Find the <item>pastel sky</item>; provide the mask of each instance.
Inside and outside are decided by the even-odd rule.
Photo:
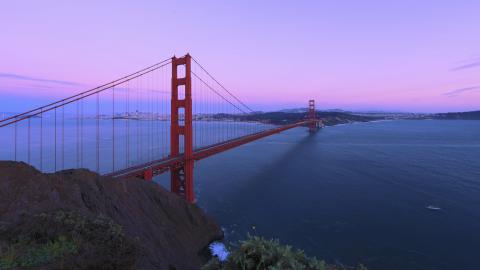
[[[19,111],[67,96],[111,80],[171,56],[191,53],[230,89],[254,109],[269,110],[305,106],[308,99],[315,98],[320,109],[373,110],[430,112],[480,110],[480,1],[403,0],[399,1],[372,0],[292,1],[146,1],[88,1],[12,0],[2,2],[0,6],[0,111]]]

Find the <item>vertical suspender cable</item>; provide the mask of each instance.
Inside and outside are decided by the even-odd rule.
[[[126,154],[125,152],[126,158],[126,167],[128,167],[129,163],[129,153],[130,149],[129,148],[130,132],[129,128],[130,122],[129,103],[129,95],[130,87],[130,83],[128,80],[127,84],[126,97],[126,111],[125,115],[126,119],[125,118],[126,132]]]
[[[57,170],[57,110],[55,107],[54,112],[54,172],[58,171]]]
[[[168,69],[163,70],[163,88],[166,93],[167,93],[163,98],[163,112],[164,120],[163,129],[164,147],[163,152],[165,156],[168,156],[170,147],[169,148],[168,129],[170,119],[168,117],[168,96],[171,95],[170,90],[171,92],[171,87],[168,82],[172,80],[167,80],[168,76],[167,75]]]
[[[80,102],[80,119],[79,123],[80,127],[79,131],[80,139],[80,145],[79,143],[80,148],[79,151],[80,167],[84,168],[83,157],[84,148],[83,145],[83,138],[84,134],[83,130],[84,116],[84,99],[81,99]]]
[[[43,171],[43,109],[41,109],[40,118],[40,171],[44,172]]]
[[[157,157],[162,159],[163,155],[163,137],[162,126],[163,110],[162,106],[163,106],[162,100],[163,94],[163,90],[162,79],[163,69],[159,70],[158,69],[156,76],[155,75],[156,81],[156,88],[158,92],[157,95],[158,95],[156,99],[157,111],[156,115],[157,127],[157,134],[156,136],[158,150],[157,148]]]
[[[28,121],[28,136],[27,134],[28,139],[27,143],[28,147],[27,154],[27,161],[30,165],[31,155],[31,119],[29,116]]]
[[[153,84],[153,78],[152,74],[154,73],[150,72],[148,76],[150,76],[149,85],[150,89],[149,94],[150,94],[149,105],[150,109],[149,116],[150,121],[149,122],[149,138],[150,150],[149,152],[150,156],[150,160],[153,160],[153,115],[153,90],[152,92]]]
[[[15,122],[14,127],[14,160],[17,161],[17,122]]]
[[[115,170],[115,86],[113,86],[112,89],[112,172],[116,171]]]
[[[82,101],[77,101],[76,104],[76,167],[79,168],[80,166],[80,102]]]
[[[100,173],[100,148],[100,138],[99,113],[99,93],[97,93],[96,96],[96,169],[97,173]]]
[[[64,132],[65,124],[64,122],[65,118],[64,106],[62,106],[62,156],[62,170],[66,169],[65,168],[65,162],[64,164],[65,158],[64,146],[65,142],[65,136]]]
[[[139,162],[140,156],[140,148],[139,127],[140,118],[139,111],[139,84],[137,80],[136,87],[136,141],[137,147],[136,145],[137,155],[136,162]]]

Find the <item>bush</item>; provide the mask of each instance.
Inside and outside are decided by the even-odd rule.
[[[261,270],[265,269],[272,270],[323,270],[348,269],[340,266],[328,265],[323,261],[315,258],[311,258],[307,257],[302,250],[294,249],[290,246],[286,245],[281,245],[278,240],[267,240],[261,237],[253,236],[248,236],[247,240],[239,242],[239,247],[230,254],[225,262],[221,262],[215,257],[210,260],[201,270]],[[363,265],[359,265],[356,270],[367,270]]]

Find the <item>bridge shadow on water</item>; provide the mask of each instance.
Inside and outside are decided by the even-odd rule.
[[[289,172],[289,174],[295,173],[295,171],[303,170],[308,168],[304,168],[297,166],[292,166],[293,162],[303,158],[313,151],[312,147],[316,134],[317,133],[309,133],[304,137],[300,141],[292,143],[292,147],[284,153],[272,160],[272,162],[267,166],[262,168],[262,171],[251,177],[249,180],[255,183],[259,183],[259,181],[264,185],[254,185],[253,188],[262,188],[263,194],[265,194],[265,188],[272,187],[277,185],[279,179],[271,179],[275,176],[286,175],[283,173]],[[248,190],[251,192],[250,186],[247,186]],[[291,169],[295,170],[292,173]]]
[[[231,177],[240,182],[235,184],[236,188],[229,188],[222,194],[213,195],[210,193],[203,198],[207,211],[212,213],[222,225],[226,225],[226,240],[234,240],[244,239],[247,233],[264,235],[268,237],[277,237],[269,227],[274,226],[277,221],[288,219],[288,214],[293,210],[284,208],[289,207],[287,203],[302,195],[297,192],[291,193],[289,187],[293,185],[305,185],[301,179],[310,172],[306,165],[312,162],[301,162],[311,157],[317,149],[313,147],[318,133],[306,134],[303,138],[291,142],[288,149],[284,150],[277,156],[265,151],[263,155],[260,148],[267,150],[273,146],[268,141],[259,142],[260,146],[247,151],[254,151],[253,155],[262,155],[261,159],[265,159],[264,155],[270,158],[271,162],[262,162],[263,166],[260,170],[254,173],[247,172],[241,176],[235,175]],[[264,216],[272,216],[267,218]]]

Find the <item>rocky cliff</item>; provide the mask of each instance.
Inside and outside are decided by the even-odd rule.
[[[4,251],[13,237],[10,232],[19,231],[18,226],[29,223],[29,219],[58,211],[74,211],[89,217],[103,216],[110,219],[121,227],[126,238],[137,246],[130,269],[199,269],[203,261],[201,253],[209,243],[224,237],[221,228],[198,207],[187,203],[176,195],[169,192],[157,184],[137,179],[114,179],[100,176],[87,170],[67,170],[52,174],[44,174],[27,164],[7,161],[0,161],[0,249],[3,241]],[[103,253],[96,256],[109,256]],[[97,266],[98,270],[105,266]],[[78,249],[71,249],[78,253]]]

